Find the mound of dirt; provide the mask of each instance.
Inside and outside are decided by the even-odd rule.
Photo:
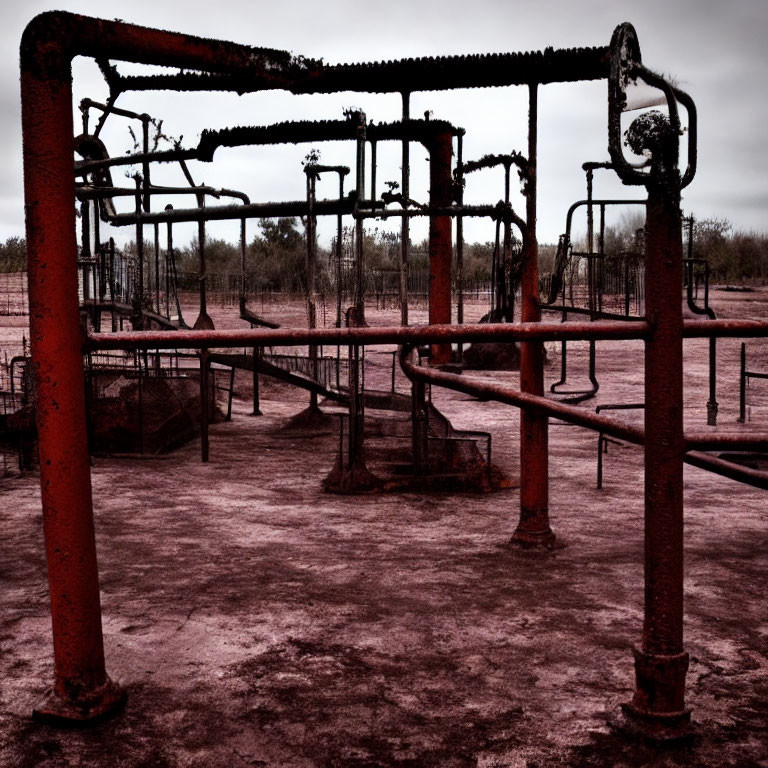
[[[90,439],[92,452],[109,454],[132,453],[146,453],[155,454],[169,451],[196,437],[200,428],[200,398],[198,381],[192,377],[153,377],[144,379],[140,382],[131,378],[113,375],[111,383],[105,383],[110,374],[99,374],[99,381],[95,388],[98,395],[91,400],[90,417]],[[217,414],[213,388],[210,387],[211,399],[209,406],[209,422],[215,421]]]
[[[271,432],[276,435],[305,436],[314,436],[334,434],[339,434],[339,416],[335,414],[329,414],[321,410],[308,407],[289,419]]]
[[[463,356],[464,368],[471,370],[520,370],[520,352],[518,347],[515,343],[495,342],[482,342],[473,344],[464,351]]]

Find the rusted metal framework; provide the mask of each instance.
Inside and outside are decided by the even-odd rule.
[[[626,206],[646,206],[646,199],[594,199],[593,194],[593,176],[596,169],[613,170],[611,162],[587,162],[582,165],[587,177],[587,197],[572,204],[567,212],[565,232],[559,240],[554,269],[549,277],[548,298],[542,305],[542,310],[562,312],[561,319],[566,322],[569,313],[587,315],[592,319],[638,319],[644,315],[645,289],[644,237],[637,238],[633,251],[619,253],[619,259],[612,259],[612,274],[606,275],[605,230],[606,208]],[[693,215],[682,221],[687,234],[688,252],[683,261],[683,278],[686,289],[686,302],[690,313],[716,319],[716,314],[709,304],[709,266],[705,260],[693,258]],[[577,403],[595,396],[600,388],[596,373],[596,350],[594,342],[589,343],[588,375],[590,383],[589,389],[566,390],[568,371],[567,342],[561,344],[561,378],[550,386],[550,391],[562,397],[564,402]],[[718,407],[716,395],[717,347],[715,337],[709,339],[709,397],[706,405],[708,425],[716,427]],[[587,211],[587,252],[575,253],[572,248],[572,227],[574,215],[582,206]],[[696,269],[703,280],[704,305],[699,306],[694,295],[694,285],[697,281]],[[612,307],[606,306],[606,292],[613,287],[613,294],[624,294]],[[599,210],[598,248],[594,247],[594,208]],[[574,285],[582,279],[586,283],[574,292]],[[582,260],[586,265],[585,275],[579,275]],[[577,305],[579,298],[586,306]]]
[[[746,344],[742,342],[740,353],[739,392],[739,415],[738,420],[741,424],[747,421],[747,390],[750,379],[768,379],[768,371],[747,370],[747,357]]]
[[[523,227],[521,324],[289,330],[280,329],[151,331],[90,335],[86,349],[208,349],[235,344],[252,347],[323,343],[351,345],[398,343],[404,345],[403,367],[414,380],[481,393],[521,408],[521,509],[515,540],[527,544],[550,544],[554,536],[548,524],[547,418],[552,416],[645,445],[645,618],[641,644],[635,655],[636,689],[626,714],[644,733],[663,738],[679,736],[686,731],[685,677],[688,660],[683,644],[682,461],[717,470],[723,468],[703,451],[729,442],[706,435],[684,435],[682,420],[682,343],[683,337],[766,336],[766,323],[718,321],[683,323],[680,298],[681,250],[679,194],[695,173],[696,120],[692,99],[643,66],[635,33],[630,24],[618,27],[609,47],[330,66],[278,52],[61,13],[49,13],[36,17],[25,30],[21,46],[22,120],[33,364],[37,385],[42,497],[53,628],[55,672],[54,690],[37,715],[51,720],[88,721],[111,712],[124,701],[124,693],[109,681],[104,662],[83,388],[83,340],[79,324],[73,198],[71,58],[80,54],[100,60],[111,87],[110,103],[129,89],[230,90],[241,93],[280,88],[296,93],[324,93],[347,90],[403,93],[405,119],[410,92],[480,86],[525,85],[529,93],[529,134],[524,177],[526,208]],[[609,150],[613,167],[625,183],[647,187],[647,317],[635,322],[542,323],[538,294],[536,219],[537,97],[541,83],[609,78]],[[543,397],[543,344],[544,340],[642,339],[645,344],[645,428],[635,431],[611,419]],[[490,339],[522,342],[520,390],[493,388],[408,362],[407,347],[420,343],[440,345]],[[638,77],[665,94],[669,118],[643,121],[630,132],[633,149],[650,157],[643,167],[631,166],[623,156],[621,121],[627,87]],[[205,218],[241,218],[253,215],[290,215],[307,210],[305,202],[262,205],[212,206]],[[449,217],[489,214],[490,210],[456,206],[441,191],[428,211],[439,242],[450,240]],[[426,215],[418,209],[372,210],[359,202],[315,202],[313,213],[356,213],[357,217]],[[123,77],[108,60],[179,67],[177,74]],[[200,210],[172,210],[160,214],[137,211],[131,222],[200,221]],[[679,104],[688,111],[688,167],[682,177],[678,170]],[[143,152],[133,162],[178,160],[180,152]],[[448,143],[437,142],[443,165],[450,169]],[[117,164],[102,160],[79,164],[78,171]],[[755,436],[748,444],[765,446],[767,436]]]

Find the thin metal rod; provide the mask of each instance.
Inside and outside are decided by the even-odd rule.
[[[401,223],[401,245],[400,278],[401,323],[404,327],[408,325],[408,281],[410,238],[410,223],[408,217],[403,216]],[[401,187],[403,198],[402,206],[404,210],[410,195],[409,187],[410,175],[410,146],[408,138],[404,136],[402,142],[402,154]],[[402,92],[402,121],[404,125],[410,118],[410,92]]]

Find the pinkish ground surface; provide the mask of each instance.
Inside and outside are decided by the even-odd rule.
[[[768,510],[765,493],[687,466],[685,472],[686,536],[686,645],[691,657],[687,693],[697,734],[690,745],[663,749],[628,739],[610,726],[633,689],[632,647],[639,642],[642,623],[642,454],[634,446],[609,446],[603,491],[596,490],[596,435],[554,422],[550,430],[551,523],[563,547],[550,552],[521,551],[509,545],[520,501],[514,488],[490,494],[396,493],[340,497],[323,493],[320,484],[333,465],[339,435],[332,429],[316,435],[285,432],[283,425],[306,405],[307,394],[263,380],[261,417],[250,416],[248,376],[238,377],[233,421],[212,426],[210,463],[202,465],[194,442],[168,456],[129,460],[96,459],[92,470],[108,672],[130,691],[125,713],[86,731],[63,731],[34,723],[29,715],[52,682],[52,651],[37,475],[0,478],[3,545],[0,551],[0,766],[114,766],[457,767],[504,768],[686,766],[745,768],[768,765]],[[433,400],[457,427],[491,431],[494,462],[512,476],[518,475],[518,413],[512,408],[435,390]],[[642,400],[641,344],[598,343],[600,393],[582,406]],[[738,425],[738,340],[719,343],[719,431],[765,430],[768,382],[755,382],[750,390],[751,421]],[[706,429],[707,342],[686,342],[685,426]],[[743,294],[714,291],[712,302],[720,317],[768,318],[768,291]],[[369,349],[367,386],[388,388],[391,358],[384,349]],[[297,325],[304,321],[300,305],[254,309]],[[751,369],[768,370],[765,341],[748,342]],[[568,349],[573,372],[586,379],[586,349]],[[547,383],[559,377],[559,350],[551,348]],[[220,328],[236,322],[229,308],[211,312]],[[395,323],[396,312],[368,312],[370,323]],[[516,373],[471,373],[475,377],[516,382]]]

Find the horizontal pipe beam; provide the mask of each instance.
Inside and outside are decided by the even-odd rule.
[[[108,349],[205,348],[233,346],[276,346],[309,343],[343,344],[436,343],[443,341],[462,342],[539,340],[543,341],[648,339],[652,331],[650,324],[645,320],[617,321],[587,322],[411,326],[407,327],[295,329],[249,329],[206,331],[156,331],[89,334],[87,340],[88,350]],[[683,336],[689,338],[721,336],[726,337],[768,337],[768,322],[713,320],[709,321],[684,321]]]
[[[165,150],[143,153],[138,153],[95,159],[78,160],[74,162],[74,172],[76,176],[84,176],[89,173],[109,168],[153,162],[155,163],[176,162],[199,159],[198,150],[194,149],[177,149]]]
[[[768,453],[768,433],[749,433],[745,434],[731,433],[689,433],[685,435],[686,450],[706,451],[719,450],[743,450],[763,452]]]
[[[87,335],[86,347],[90,351],[112,349],[202,349],[237,346],[288,346],[298,344],[335,344],[356,345],[457,342],[549,340],[599,339],[603,340],[642,339],[649,333],[649,326],[643,322],[614,321],[582,323],[542,323],[400,326],[357,328],[281,329],[253,329],[190,331],[159,331],[96,333]]]
[[[270,73],[268,77],[259,72],[231,75],[185,72],[166,75],[114,76],[111,86],[115,91],[147,90],[256,92],[279,87],[297,94],[350,91],[361,93],[396,93],[482,87],[497,87],[535,83],[572,82],[607,78],[609,67],[609,47],[552,50],[538,52],[436,57],[368,63],[311,66],[302,71],[298,70]],[[282,85],[275,84],[282,78]]]
[[[138,223],[149,224],[173,223],[279,217],[305,217],[309,212],[307,200],[255,203],[239,205],[226,205],[201,208],[181,208],[164,211],[120,213],[108,219],[113,226],[132,226]],[[348,215],[354,212],[354,201],[350,198],[343,200],[324,200],[315,202],[313,212],[317,215]]]
[[[204,208],[181,208],[164,211],[120,213],[109,217],[109,223],[115,226],[134,226],[138,222],[146,224],[174,223],[278,217],[305,217],[310,212],[306,200],[254,203],[239,205],[212,206]],[[338,200],[321,200],[313,202],[314,215],[354,215],[358,218],[415,218],[435,215],[473,217],[496,217],[503,218],[508,214],[511,219],[514,214],[496,205],[433,207],[406,210],[377,208],[373,210],[376,205],[385,205],[379,201],[361,200],[356,211],[354,197]]]
[[[758,470],[728,461],[709,454],[697,451],[689,451],[684,458],[685,462],[693,466],[713,472],[720,475],[746,484],[758,488],[768,490],[768,472]]]
[[[602,432],[611,436],[640,446],[644,441],[644,434],[642,429],[618,421],[575,406],[518,390],[509,386],[477,381],[461,375],[448,373],[416,365],[408,360],[408,349],[401,356],[401,365],[408,378],[444,387],[470,395],[507,404],[545,416],[557,418],[578,426]]]
[[[244,193],[212,187],[202,186],[197,187],[163,186],[150,185],[147,191],[152,195],[195,195],[204,194],[218,199],[222,197],[243,197]],[[136,191],[135,187],[98,186],[91,185],[76,185],[75,190],[76,199],[83,200],[101,199],[115,197],[135,197]]]
[[[468,378],[415,365],[407,359],[407,355],[401,355],[401,363],[406,374],[410,379],[423,381],[474,396],[507,404],[561,420],[573,425],[594,430],[636,445],[645,445],[645,432],[643,428],[631,426],[572,405],[550,400],[544,397],[524,393],[507,386],[475,381]],[[688,450],[682,459],[689,464],[755,487],[768,489],[768,472],[752,469],[697,450]],[[724,435],[721,447],[728,448],[758,446],[765,443],[766,435],[757,435],[753,443],[743,440],[739,442],[731,435]],[[717,449],[717,438],[713,436],[709,443],[709,449]],[[689,445],[696,445],[695,440],[688,440]]]
[[[220,74],[235,74],[239,77],[260,83],[263,88],[284,88],[293,81],[305,79],[322,64],[278,49],[256,47],[216,40],[59,11],[49,11],[36,16],[25,29],[21,44],[21,67],[42,80],[56,78],[69,69],[71,60],[78,55],[144,64],[199,70]],[[110,73],[119,79],[119,75],[112,69]]]
[[[739,320],[716,319],[712,320],[683,320],[683,338],[741,338],[764,337],[768,336],[768,322],[753,320]]]

